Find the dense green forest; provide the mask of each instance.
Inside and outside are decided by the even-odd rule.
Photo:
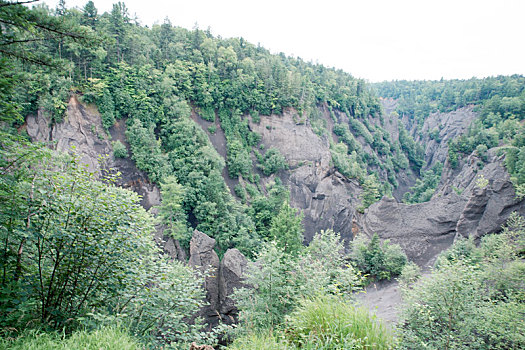
[[[54,10],[40,4],[32,8],[0,0],[0,344],[0,348],[27,349],[106,348],[110,349],[187,348],[191,342],[216,345],[220,341],[233,349],[326,349],[453,348],[474,340],[477,348],[523,348],[523,263],[525,226],[521,217],[513,216],[501,235],[485,237],[479,248],[469,241],[460,242],[440,258],[433,277],[416,284],[417,270],[397,244],[359,236],[346,251],[336,231],[319,231],[307,248],[303,244],[302,214],[289,205],[289,194],[278,175],[290,166],[276,148],[264,149],[260,135],[251,130],[250,125],[293,108],[300,123],[308,122],[319,136],[329,138],[333,166],[346,177],[356,179],[363,189],[361,211],[397,186],[397,174],[403,170],[419,175],[424,165],[423,150],[404,127],[399,128],[399,140],[390,139],[378,98],[367,83],[344,72],[280,54],[276,55],[241,38],[223,39],[198,28],[189,31],[166,22],[151,28],[140,26],[129,14],[124,3],[116,3],[110,12],[99,14],[91,0],[82,8],[70,10],[62,0]],[[90,173],[74,154],[63,154],[30,142],[22,127],[25,116],[41,112],[53,124],[64,120],[70,96],[98,108],[107,135],[118,119],[126,122],[126,137],[131,153],[120,140],[113,143],[114,157],[131,158],[161,190],[163,200],[156,218],[139,205],[139,195],[117,186],[114,172]],[[151,238],[158,222],[165,224],[166,232],[187,248],[194,227],[217,239],[219,256],[234,246],[250,258],[246,274],[247,288],[239,288],[233,296],[240,310],[238,327],[221,326],[210,331],[196,315],[205,303],[204,277],[185,264],[167,259]],[[481,108],[481,121],[464,137],[450,143],[451,163],[456,152],[468,153],[483,146],[507,145],[507,166],[519,187],[525,180],[523,77],[487,78],[489,92],[459,99],[444,109],[474,104]],[[409,300],[400,332],[395,335],[376,318],[348,301],[365,285],[400,275]],[[190,118],[193,112],[221,127],[227,140],[227,158],[220,157],[204,130]],[[442,169],[436,168],[421,174],[420,188],[412,191],[410,202],[426,198]],[[409,100],[410,83],[379,88],[380,95]],[[429,114],[415,102],[400,102],[398,113],[424,119]],[[320,115],[322,107],[329,111],[339,143],[335,143]],[[221,173],[226,166],[229,177],[243,179],[232,196]],[[438,109],[447,104],[444,92],[433,98]],[[454,294],[453,302],[443,311],[443,295]],[[485,80],[476,80],[471,89],[477,93]],[[453,82],[443,90],[463,91]],[[272,176],[272,181],[263,188],[261,177]],[[450,271],[459,271],[455,279],[447,280]]]
[[[150,28],[140,26],[129,16],[125,3],[116,3],[110,13],[99,14],[93,4],[89,2],[82,9],[67,9],[63,3],[55,9],[37,5],[31,13],[56,22],[58,18],[65,29],[75,28],[75,35],[63,37],[53,34],[36,40],[33,33],[25,32],[20,35],[30,38],[8,45],[27,57],[12,61],[10,71],[17,71],[26,83],[17,85],[10,95],[21,117],[42,111],[53,124],[63,120],[69,96],[75,92],[85,104],[96,104],[107,132],[117,120],[124,119],[127,125],[126,137],[132,150],[130,156],[139,168],[147,173],[151,181],[164,186],[180,185],[179,194],[164,199],[165,205],[172,206],[168,201],[180,201],[177,230],[172,230],[173,235],[187,245],[192,227],[196,228],[217,239],[221,253],[234,246],[248,255],[252,254],[259,241],[270,237],[268,219],[280,210],[271,194],[285,196],[278,181],[272,190],[261,187],[260,177],[272,175],[287,167],[286,161],[277,149],[264,150],[260,135],[250,130],[249,120],[255,122],[272,114],[281,114],[285,108],[293,108],[301,118],[307,118],[321,136],[328,131],[319,116],[318,107],[324,105],[329,109],[336,124],[334,130],[342,142],[332,145],[333,164],[344,176],[358,179],[367,191],[363,204],[364,209],[397,186],[396,172],[409,167],[409,160],[417,171],[423,164],[413,156],[414,142],[406,133],[401,141],[393,140],[382,127],[380,103],[365,82],[344,72],[283,55],[275,55],[240,38],[222,39],[197,28],[190,30],[174,26],[168,21]],[[227,140],[227,156],[225,160],[215,151],[205,132],[189,118],[193,110],[206,120],[219,122]],[[221,174],[226,165],[229,177],[245,179],[234,191],[241,203],[229,193]],[[334,110],[343,111],[349,117],[349,123],[337,121]],[[372,148],[375,152],[365,152],[356,135]],[[127,157],[120,144],[116,143],[116,156]],[[39,60],[46,60],[61,69],[39,64]]]

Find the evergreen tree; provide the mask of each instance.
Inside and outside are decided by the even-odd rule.
[[[282,206],[277,216],[272,221],[270,229],[270,237],[277,242],[278,246],[283,248],[286,253],[295,255],[303,248],[303,230],[302,222],[303,214],[301,213],[297,216],[297,211],[286,202]]]

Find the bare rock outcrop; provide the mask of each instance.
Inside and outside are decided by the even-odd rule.
[[[234,323],[237,319],[238,311],[231,297],[235,290],[244,287],[243,279],[248,263],[248,261],[244,255],[237,249],[228,249],[224,255],[220,265],[219,280],[219,295],[220,307],[219,311],[224,322],[229,323]]]
[[[352,219],[355,213],[355,209],[358,205],[361,189],[356,181],[347,179],[335,170],[331,164],[330,144],[327,137],[321,137],[314,133],[306,118],[297,114],[294,110],[288,109],[281,115],[272,115],[261,119],[260,124],[250,123],[251,129],[262,135],[262,143],[269,147],[275,147],[283,154],[290,166],[290,170],[282,175],[284,184],[289,186],[291,205],[302,210],[304,214],[305,241],[309,242],[315,233],[322,229],[332,229],[340,233],[345,237],[351,237]]]
[[[358,223],[361,232],[369,236],[376,233],[383,239],[389,239],[393,242],[400,244],[410,259],[420,264],[425,264],[437,253],[452,244],[456,233],[456,226],[466,201],[466,200],[455,194],[443,197],[428,202],[410,205],[396,202],[396,200],[384,197],[378,202],[371,205],[362,216],[358,216]]]
[[[205,308],[204,312],[206,317],[213,317],[215,314],[219,304],[219,281],[218,277],[219,267],[219,258],[214,248],[216,240],[197,230],[194,230],[192,238],[190,242],[190,252],[189,265],[208,275],[205,278],[206,299],[209,303],[209,306]]]
[[[448,155],[448,141],[452,140],[461,135],[466,133],[472,122],[478,115],[473,109],[473,107],[465,107],[454,111],[446,113],[432,113],[425,120],[420,131],[414,128],[412,130],[415,141],[425,145],[425,159],[428,169],[437,163],[444,163]]]
[[[441,187],[429,202],[410,205],[399,203],[392,199],[385,198],[369,207],[364,214],[358,218],[359,229],[369,236],[376,232],[382,239],[389,239],[401,245],[409,257],[418,263],[424,264],[459,237],[471,237],[478,239],[486,234],[498,232],[513,211],[518,211],[521,215],[525,215],[525,201],[517,198],[510,178],[502,163],[502,157],[491,156],[492,161],[480,168],[475,156],[471,155],[454,172],[449,181],[443,182]]]
[[[502,158],[500,158],[495,161],[486,165],[480,170],[472,176],[472,180],[465,188],[463,194],[467,196],[468,200],[461,214],[456,227],[457,237],[471,237],[478,239],[486,234],[499,231],[501,226],[505,223],[511,212],[518,211],[521,215],[525,215],[525,200],[518,199],[508,173],[501,162]],[[467,168],[463,171],[470,173],[471,169]]]
[[[38,111],[37,115],[31,115],[26,118],[26,131],[33,141],[43,142],[47,143],[54,149],[66,152],[74,152],[79,155],[81,163],[88,165],[88,170],[100,174],[101,167],[99,161],[100,156],[110,155],[112,152],[111,144],[105,135],[101,122],[100,116],[96,110],[87,108],[79,102],[76,96],[72,96],[69,101],[66,113],[62,122],[53,124],[43,115],[42,111]]]
[[[195,229],[190,244],[190,252],[189,265],[207,274],[204,287],[206,291],[206,300],[209,304],[201,310],[201,314],[211,326],[218,325],[219,319],[228,324],[236,323],[238,312],[231,297],[236,288],[244,287],[243,278],[248,262],[245,256],[237,249],[231,249],[227,250],[221,262],[214,250],[216,240]]]

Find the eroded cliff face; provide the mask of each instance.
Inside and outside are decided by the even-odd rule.
[[[141,195],[141,205],[146,209],[155,213],[155,206],[159,205],[161,200],[159,187],[150,182],[146,174],[138,169],[130,158],[113,158],[113,151],[111,142],[103,128],[99,112],[92,106],[86,106],[79,102],[76,96],[72,96],[69,101],[66,114],[62,122],[53,124],[40,112],[36,115],[31,115],[26,118],[26,130],[33,142],[43,142],[52,148],[59,151],[77,154],[81,163],[86,164],[91,172],[101,175],[103,169],[113,169],[121,174],[117,181],[117,185],[131,190]],[[160,224],[157,228],[155,239],[168,255],[175,259],[186,260],[186,255],[177,242],[171,238],[163,235],[163,228]],[[125,135],[126,125],[125,120],[120,120],[110,129],[111,139],[120,141],[129,148]]]
[[[285,156],[290,168],[277,174],[289,188],[291,205],[304,212],[305,241],[309,242],[315,233],[323,229],[334,229],[348,243],[356,233],[370,235],[374,233],[400,244],[411,258],[422,264],[447,247],[459,236],[471,236],[478,238],[488,233],[497,231],[513,211],[518,211],[525,215],[525,202],[516,199],[513,186],[496,150],[489,150],[486,162],[482,162],[473,154],[461,160],[455,170],[447,165],[447,141],[467,131],[476,114],[470,107],[449,113],[432,114],[423,125],[421,136],[415,132],[415,138],[425,146],[427,162],[431,165],[441,161],[444,165],[441,181],[431,201],[413,205],[406,205],[394,199],[383,198],[361,214],[356,213],[362,190],[357,181],[347,178],[335,170],[331,162],[330,139],[337,142],[337,137],[332,133],[333,121],[326,107],[320,107],[320,116],[326,120],[327,133],[321,137],[317,135],[306,118],[289,109],[282,114],[262,117],[260,123],[250,123],[250,128],[261,135],[261,141],[265,148],[275,147]],[[27,117],[26,131],[34,141],[48,142],[54,149],[71,152],[73,146],[83,163],[88,164],[90,170],[99,173],[103,167],[116,168],[122,175],[118,184],[143,195],[142,204],[147,210],[160,204],[160,191],[134,163],[131,159],[114,159],[111,142],[104,132],[97,109],[84,106],[73,96],[70,101],[64,121],[53,125],[41,114]],[[407,125],[413,131],[406,118],[392,118],[391,113],[395,108],[395,100],[383,100],[385,115],[384,127],[395,141],[398,136],[398,125]],[[226,156],[225,139],[217,123],[217,132],[213,135],[206,129],[211,124],[193,113],[192,117],[208,134],[213,145],[222,156]],[[159,226],[156,239],[171,257],[186,261],[186,254],[174,240],[164,236]],[[125,120],[120,120],[110,129],[112,140],[119,140],[127,146],[125,135],[126,125]],[[414,175],[407,172],[399,175],[400,194],[415,181]],[[334,116],[338,122],[347,122],[347,116],[337,111]],[[229,179],[226,170],[223,175],[231,189],[239,180]],[[274,178],[262,178],[263,187]],[[103,163],[99,162],[99,156],[107,156]],[[431,138],[428,131],[437,136]]]
[[[335,170],[331,163],[330,144],[327,135],[321,137],[314,133],[308,121],[300,116],[293,110],[287,110],[281,115],[273,115],[262,118],[259,124],[250,123],[250,128],[262,136],[262,142],[267,148],[272,147],[278,148],[289,164],[290,169],[280,174],[284,184],[289,186],[291,205],[302,210],[304,214],[305,241],[309,243],[315,233],[323,229],[332,229],[345,237],[351,237],[352,219],[359,204],[359,196],[362,190],[356,180],[348,179]]]
[[[358,231],[371,237],[375,232],[383,239],[388,239],[401,245],[409,257],[421,265],[426,265],[441,251],[449,247],[455,239],[471,237],[478,239],[484,235],[499,231],[512,212],[516,211],[525,216],[525,201],[517,199],[512,182],[504,166],[504,156],[498,154],[497,149],[492,149],[487,152],[487,159],[483,161],[474,153],[460,160],[456,168],[451,168],[447,160],[448,150],[447,141],[467,132],[470,125],[477,115],[473,108],[464,108],[448,113],[437,113],[430,115],[419,133],[407,118],[400,118],[405,126],[410,129],[415,139],[425,147],[425,157],[427,168],[439,162],[444,164],[441,180],[431,200],[420,204],[407,205],[385,197],[369,207],[364,214],[357,216]],[[384,100],[385,111],[395,109],[395,100]],[[429,137],[433,130],[435,137]]]
[[[472,107],[465,107],[449,113],[433,113],[426,119],[420,131],[417,131],[415,127],[412,128],[412,134],[415,140],[425,146],[425,160],[427,169],[438,163],[444,164],[448,155],[448,141],[453,139],[467,132],[473,120],[477,118],[477,114]]]

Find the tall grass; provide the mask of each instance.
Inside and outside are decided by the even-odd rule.
[[[286,334],[287,338],[300,349],[391,349],[394,345],[394,340],[384,325],[364,308],[358,308],[336,296],[322,296],[304,301],[290,317],[287,323]]]
[[[47,333],[35,331],[28,331],[15,339],[0,339],[0,349],[21,350],[73,350],[77,349],[88,350],[138,350],[143,348],[138,341],[121,329],[113,327],[105,327],[91,332],[83,331],[74,332],[69,338],[57,333]]]
[[[364,308],[356,308],[350,303],[337,296],[329,296],[325,295],[303,301],[295,311],[287,318],[285,323],[280,330],[249,333],[237,339],[227,349],[232,350],[250,349],[259,350],[286,350],[301,349],[314,350],[391,349],[395,346],[394,339],[385,326]]]
[[[226,349],[231,350],[244,350],[248,349],[257,350],[293,350],[297,348],[293,345],[288,343],[277,333],[270,331],[259,332],[251,333],[247,334],[235,339],[235,341]]]

